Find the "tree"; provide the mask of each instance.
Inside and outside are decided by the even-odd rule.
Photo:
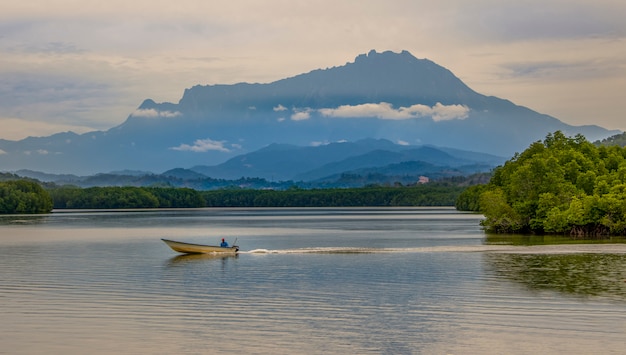
[[[37,182],[22,180],[14,180],[10,181],[0,182],[0,213],[7,214],[23,214],[48,213],[52,211],[53,205],[50,195]]]
[[[513,232],[560,233],[578,236],[600,236],[608,234],[626,234],[626,148],[616,147],[595,146],[580,135],[571,138],[558,131],[545,137],[545,141],[532,143],[523,153],[517,154],[502,166],[495,169],[491,180],[483,189],[475,188],[462,194],[463,200],[458,201],[461,206],[473,206],[477,204],[486,218],[483,224],[488,231],[509,233]]]

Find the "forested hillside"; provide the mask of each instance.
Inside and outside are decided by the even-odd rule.
[[[626,133],[616,135],[612,136],[605,139],[594,142],[595,145],[600,146],[598,145],[603,145],[607,146],[616,145],[621,147],[625,147],[626,145]]]

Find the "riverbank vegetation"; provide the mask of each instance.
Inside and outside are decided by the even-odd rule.
[[[83,188],[71,185],[60,186],[53,183],[45,183],[7,173],[0,173],[0,214],[29,213],[47,213],[54,209],[118,209],[151,208],[253,207],[361,207],[426,206],[452,206],[466,186],[489,181],[490,174],[486,173],[477,174],[467,177],[453,177],[431,183],[406,186],[399,184],[382,186],[378,185],[356,188],[339,188],[307,189],[296,186],[283,190],[241,188],[233,186],[221,189],[203,191],[190,188],[170,187],[150,187],[116,186]]]
[[[0,182],[0,214],[25,214],[48,213],[52,210],[53,206],[52,200],[48,192],[39,184],[35,182],[26,180],[9,180]]]
[[[311,190],[294,188],[284,191],[260,190],[220,190],[208,191],[203,193],[208,207],[352,207],[383,206],[453,206],[456,199],[464,188],[447,184],[430,183],[411,187],[382,187],[378,186],[358,188],[336,189],[315,189]]]
[[[295,188],[280,191],[275,190],[229,189],[202,191],[184,188],[140,187],[94,187],[90,188],[62,187],[48,189],[54,202],[54,208],[89,209],[150,208],[187,208],[210,207],[354,207],[377,206],[453,206],[464,187],[449,183],[430,183],[411,187],[382,187],[378,186],[359,188],[337,189],[314,189],[310,190]]]
[[[499,233],[546,233],[563,234],[578,237],[596,237],[610,235],[626,235],[626,149],[617,145],[593,145],[582,136],[568,137],[558,131],[547,136],[543,142],[536,142],[524,151],[494,170],[492,178],[488,184],[469,187],[459,197],[456,204],[457,209],[483,212],[486,218],[482,223],[487,231]]]

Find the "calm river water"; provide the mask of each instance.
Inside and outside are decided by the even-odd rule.
[[[589,244],[542,244],[541,238],[486,237],[479,226],[480,215],[459,213],[452,209],[393,208],[389,209],[223,209],[123,211],[63,211],[44,216],[0,216],[0,353],[19,354],[307,354],[622,354],[626,353],[626,244],[617,241]],[[240,245],[242,251],[237,257],[177,256],[159,238],[213,244],[223,237]]]

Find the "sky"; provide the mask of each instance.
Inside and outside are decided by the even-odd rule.
[[[178,102],[185,89],[197,85],[232,84],[240,82],[267,83],[313,70],[343,65],[370,51],[408,51],[418,58],[427,58],[447,68],[478,93],[507,99],[572,125],[594,124],[610,129],[626,130],[626,118],[621,107],[626,99],[626,4],[624,0],[379,0],[179,0],[175,1],[145,0],[0,0],[0,139],[18,140],[30,136],[45,136],[65,131],[84,132],[109,129],[122,123],[147,98],[160,102]]]

